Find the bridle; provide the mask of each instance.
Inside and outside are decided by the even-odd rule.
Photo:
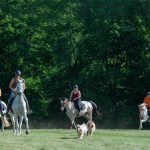
[[[63,100],[61,98],[60,104],[61,102],[61,111],[65,111],[64,110],[68,104],[69,102],[67,99]]]
[[[17,86],[17,91],[18,95],[22,95],[23,93],[23,86],[24,80],[17,80],[17,84],[16,88]]]

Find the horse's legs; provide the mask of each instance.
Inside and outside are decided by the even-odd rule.
[[[21,130],[23,118],[23,116],[20,116],[19,119],[19,134],[21,134]]]
[[[74,121],[75,120],[71,121],[71,130],[73,126],[76,128],[76,125]]]
[[[71,122],[71,130],[73,126],[76,128],[76,125],[74,120],[76,119],[74,118],[70,118]]]
[[[89,114],[89,120],[92,121],[92,111],[90,111]]]
[[[26,125],[26,129],[25,133],[28,134],[29,134],[29,130],[28,121],[27,115],[25,113],[24,117]]]
[[[140,121],[139,130],[143,129],[142,123],[144,122],[140,119]]]
[[[83,116],[89,121],[92,121],[92,111],[90,111],[88,112]]]
[[[5,131],[4,130],[4,116],[1,116],[1,132]]]
[[[15,135],[15,123],[14,116],[11,112],[9,113],[13,127],[13,132]]]
[[[14,114],[15,126],[15,134],[18,135],[19,135],[19,129],[18,131],[19,127],[18,120],[18,116]]]

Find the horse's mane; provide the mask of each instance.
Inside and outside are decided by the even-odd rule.
[[[69,98],[65,97],[62,98],[63,101],[67,99],[69,102],[72,102]]]
[[[146,105],[147,104],[143,103],[137,106],[141,107],[146,107]]]

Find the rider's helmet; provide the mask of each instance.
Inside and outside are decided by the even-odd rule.
[[[75,84],[73,87],[74,89],[79,87],[78,86],[78,85]]]
[[[147,92],[147,96],[150,96],[150,92]]]
[[[15,73],[17,75],[21,75],[21,71],[20,70],[16,70]]]

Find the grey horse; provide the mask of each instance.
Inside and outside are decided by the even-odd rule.
[[[20,135],[21,133],[22,122],[24,118],[26,125],[26,129],[25,133],[28,134],[29,134],[29,128],[28,123],[27,110],[25,100],[24,101],[23,85],[24,80],[22,79],[19,80],[17,80],[17,84],[16,89],[15,88],[17,94],[16,95],[12,104],[12,108],[14,119],[15,125],[14,127],[15,131],[14,131],[16,135]]]

